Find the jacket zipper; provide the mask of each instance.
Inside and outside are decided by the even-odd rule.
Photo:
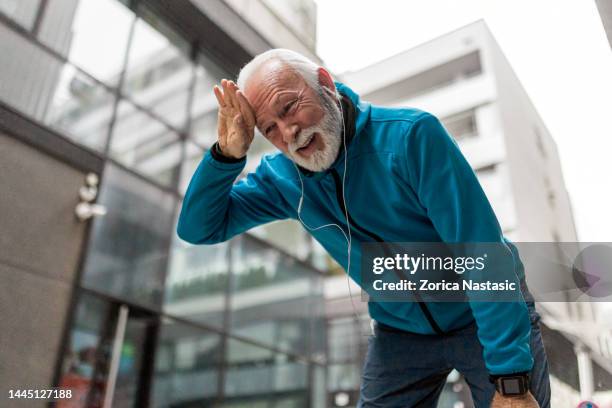
[[[343,195],[341,178],[337,170],[333,169],[331,171],[335,183],[337,200],[341,209],[343,214],[346,214],[351,226],[378,242],[382,243],[386,242],[380,236],[362,227],[356,223],[346,208]],[[444,334],[444,332],[437,323],[427,306],[418,292],[413,292],[419,306],[422,312],[432,328],[437,334]]]

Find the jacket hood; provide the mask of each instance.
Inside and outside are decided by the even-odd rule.
[[[356,138],[365,127],[370,117],[371,103],[361,101],[359,95],[354,92],[351,88],[344,84],[340,82],[335,81],[335,84],[338,91],[348,97],[351,101],[355,107],[355,136]]]

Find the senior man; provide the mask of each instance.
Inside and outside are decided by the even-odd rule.
[[[213,91],[219,103],[218,140],[204,156],[187,189],[176,231],[181,238],[193,244],[215,244],[258,225],[280,219],[299,219],[307,229],[345,269],[350,265],[346,236],[358,242],[499,242],[511,251],[517,275],[523,281],[522,265],[514,246],[503,237],[499,223],[471,167],[436,117],[419,109],[379,107],[363,101],[348,86],[334,81],[328,71],[301,55],[288,50],[276,49],[258,55],[242,69],[236,83],[224,79]],[[549,407],[550,393],[547,363],[534,304],[523,282],[523,299],[515,302],[368,302],[369,313],[375,322],[364,366],[358,407],[435,407],[448,374],[454,367],[466,378],[476,407]],[[263,157],[255,171],[234,184],[245,165],[247,152],[257,130],[281,152]],[[359,245],[351,245],[350,257],[357,266],[361,250]],[[352,267],[347,271],[356,282],[359,267]]]

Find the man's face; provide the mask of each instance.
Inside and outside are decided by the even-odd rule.
[[[271,143],[297,164],[311,171],[321,171],[329,168],[336,158],[339,149],[342,124],[340,110],[334,98],[324,93],[321,89],[312,89],[301,76],[289,67],[277,61],[268,61],[248,81],[244,92],[254,110],[258,129]]]

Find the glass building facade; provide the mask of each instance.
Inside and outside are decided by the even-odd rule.
[[[323,274],[310,264],[252,235],[245,234],[228,242],[212,246],[193,246],[178,239],[175,230],[181,199],[196,166],[216,138],[216,103],[211,87],[222,78],[237,74],[214,53],[215,37],[204,43],[176,30],[160,10],[158,1],[98,0],[0,0],[0,101],[35,123],[50,128],[61,137],[102,158],[104,166],[96,202],[108,209],[105,216],[92,219],[60,355],[57,359],[55,386],[74,389],[76,397],[58,407],[98,407],[111,397],[113,407],[143,406],[160,407],[301,407],[325,405],[326,326],[324,313]],[[260,144],[256,156],[269,147]]]

